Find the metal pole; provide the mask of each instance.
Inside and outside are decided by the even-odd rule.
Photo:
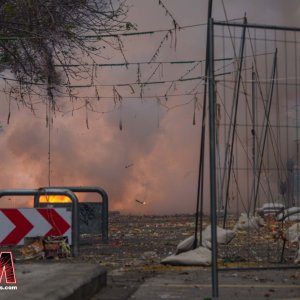
[[[212,293],[213,297],[218,297],[218,277],[217,254],[217,218],[216,191],[216,152],[215,154],[216,146],[216,111],[215,113],[216,105],[215,92],[214,69],[214,24],[213,18],[210,18],[208,23],[209,29],[209,64],[208,71],[209,93],[209,129],[210,171],[210,198],[211,220],[211,239],[212,261]]]
[[[260,182],[261,171],[262,169],[263,159],[266,141],[267,134],[269,129],[269,121],[272,102],[274,85],[275,78],[276,74],[277,64],[277,47],[274,55],[272,73],[271,80],[271,84],[268,97],[268,101],[267,106],[264,107],[265,111],[265,124],[264,131],[261,136],[261,139],[259,145],[261,147],[260,160],[258,166],[258,174],[257,178],[255,192],[254,196],[253,213],[254,216],[255,212],[258,195],[258,190]]]
[[[195,249],[197,247],[198,231],[198,222],[201,224],[199,229],[200,233],[200,239],[199,244],[202,245],[202,241],[203,219],[203,193],[204,171],[204,160],[205,144],[206,124],[207,90],[207,86],[208,64],[208,26],[207,28],[207,33],[206,56],[205,66],[204,89],[203,109],[202,114],[202,124],[200,144],[199,170],[198,176],[197,197],[196,213],[195,222],[195,230],[194,243],[193,248]],[[213,1],[209,0],[208,7],[208,21],[212,15],[212,7]],[[200,215],[200,221],[199,218],[199,213]],[[199,210],[200,207],[200,212]]]
[[[234,91],[233,100],[234,116],[233,123],[233,127],[230,144],[230,150],[229,159],[228,172],[226,189],[225,200],[224,218],[223,221],[223,228],[225,228],[227,216],[228,208],[229,194],[229,190],[231,175],[233,156],[234,144],[236,128],[237,117],[239,98],[240,87],[241,81],[241,75],[242,71],[243,61],[245,42],[246,27],[244,27],[243,30],[242,34],[242,38],[240,47],[239,60],[238,70],[236,74]],[[244,24],[248,23],[247,22],[247,20],[245,16],[244,18]],[[225,159],[225,164],[227,161],[227,156]]]
[[[265,29],[273,30],[290,31],[300,32],[300,27],[294,27],[282,26],[270,25],[260,24],[246,23],[248,24],[241,23],[223,22],[219,21],[215,21],[214,24],[214,25],[221,26],[229,27],[227,26],[234,27],[244,27],[248,28]]]
[[[75,194],[69,190],[64,189],[43,188],[45,189],[16,189],[0,190],[0,198],[4,196],[25,196],[48,195],[62,195],[66,196],[70,198],[72,202],[72,252],[73,256],[78,256],[79,250],[78,252],[79,246],[79,217],[78,204],[78,200]]]
[[[256,144],[256,74],[254,70],[254,68],[252,65],[252,144],[253,142],[252,149],[253,171],[253,187],[251,193],[253,193],[253,194],[250,198],[250,203],[252,200],[253,204],[252,202],[253,207],[249,207],[249,211],[253,211],[255,210],[254,206],[254,196],[256,193]]]

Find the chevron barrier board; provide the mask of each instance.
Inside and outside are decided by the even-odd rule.
[[[72,244],[71,235],[71,211],[69,211],[65,208],[23,208],[19,209],[0,209],[0,245],[23,245],[25,237],[48,236],[67,236],[68,238],[69,244]]]

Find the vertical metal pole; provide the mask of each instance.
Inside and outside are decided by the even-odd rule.
[[[264,153],[266,142],[267,135],[269,128],[269,121],[271,108],[273,97],[274,84],[275,80],[277,65],[277,48],[276,48],[273,61],[272,75],[271,78],[271,84],[269,92],[267,105],[264,107],[265,113],[265,125],[262,130],[264,130],[264,131],[261,136],[260,142],[259,144],[261,148],[260,155],[260,160],[257,165],[258,165],[258,173],[255,192],[254,196],[253,213],[254,216],[255,212],[258,195],[258,192],[263,161]]]
[[[207,26],[206,49],[205,74],[204,81],[204,97],[203,101],[202,122],[201,134],[200,145],[199,170],[198,176],[197,193],[197,200],[195,221],[194,243],[193,248],[196,249],[198,242],[198,222],[200,223],[199,234],[200,239],[199,244],[202,245],[202,241],[203,219],[203,194],[204,172],[204,163],[205,141],[206,124],[207,90],[207,86],[208,64],[208,28]],[[212,15],[212,10],[213,0],[209,0],[208,7],[208,12],[207,23]],[[200,219],[198,218],[200,213]]]
[[[212,297],[218,297],[218,277],[217,254],[217,221],[216,188],[216,152],[215,154],[216,146],[216,117],[215,119],[216,113],[215,85],[214,76],[214,37],[213,18],[210,18],[208,26],[209,38],[209,58],[208,62],[209,64],[208,71],[209,93],[209,140],[210,162],[210,198],[211,220],[211,229],[212,271]]]
[[[234,111],[233,120],[229,120],[233,122],[233,126],[230,145],[230,151],[228,169],[228,173],[226,189],[225,200],[225,205],[223,223],[223,228],[225,228],[226,224],[227,215],[228,209],[229,194],[229,190],[231,175],[233,157],[234,143],[236,128],[237,117],[239,100],[239,94],[241,82],[241,76],[243,63],[245,43],[246,27],[243,28],[240,50],[239,59],[238,70],[236,74],[234,91],[233,100],[233,105]],[[247,20],[245,16],[244,18],[244,24],[248,23],[247,22]],[[227,160],[227,156],[225,159],[225,164]]]
[[[249,211],[253,211],[255,210],[254,205],[254,196],[256,193],[256,144],[256,74],[254,70],[254,68],[252,65],[252,141],[253,143],[252,148],[252,152],[253,162],[252,160],[253,166],[253,193],[253,197],[250,198],[250,202],[252,202],[252,206],[253,205]]]

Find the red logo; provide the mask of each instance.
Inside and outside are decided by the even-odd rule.
[[[0,252],[0,283],[1,285],[3,276],[5,277],[6,283],[7,284],[16,284],[16,279],[15,270],[13,262],[13,257],[11,252]]]

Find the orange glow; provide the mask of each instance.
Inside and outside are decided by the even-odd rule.
[[[72,202],[70,198],[66,196],[62,195],[46,195],[44,196],[40,196],[39,201],[42,203],[67,203]]]

